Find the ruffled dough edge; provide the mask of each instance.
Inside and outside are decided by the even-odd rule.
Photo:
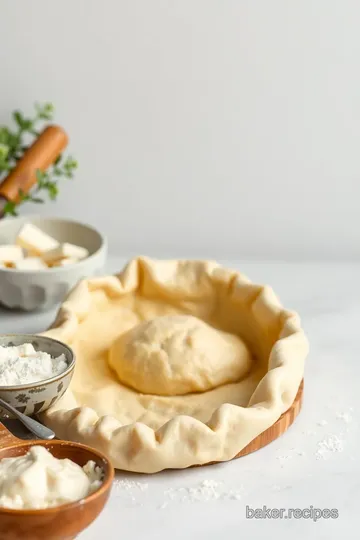
[[[180,415],[173,417],[156,431],[140,422],[122,426],[116,418],[107,415],[99,417],[95,410],[84,406],[58,410],[54,407],[43,414],[43,421],[56,432],[58,437],[83,443],[98,449],[109,457],[115,468],[136,472],[153,473],[170,468],[183,468],[215,461],[227,461],[234,457],[256,437],[272,425],[293,403],[304,373],[304,364],[309,348],[307,339],[301,327],[299,316],[294,312],[284,309],[271,288],[254,284],[244,274],[224,268],[212,261],[161,261],[140,257],[130,261],[121,273],[117,275],[83,280],[72,290],[62,305],[51,328],[43,334],[65,342],[70,341],[76,332],[79,322],[86,317],[90,309],[92,292],[101,289],[108,297],[115,298],[131,292],[144,284],[144,279],[151,279],[159,288],[159,294],[166,293],[167,284],[176,284],[184,269],[192,274],[194,287],[190,294],[196,294],[196,279],[206,277],[210,287],[216,283],[224,285],[228,294],[235,295],[237,301],[248,304],[249,309],[257,312],[259,317],[278,317],[280,324],[279,338],[272,346],[268,364],[268,371],[258,384],[246,408],[230,404],[223,404],[213,414],[208,422],[204,423],[190,416]],[[78,405],[70,389],[67,393],[67,402]]]

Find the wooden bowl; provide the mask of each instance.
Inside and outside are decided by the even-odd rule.
[[[99,489],[82,500],[52,508],[32,510],[17,510],[0,507],[0,540],[69,540],[74,538],[94,521],[103,509],[109,497],[114,476],[114,470],[108,459],[99,452],[81,444],[57,440],[49,441],[24,441],[15,437],[0,423],[0,460],[6,457],[15,457],[27,453],[31,446],[42,446],[46,448],[57,458],[68,458],[83,467],[89,460],[93,460],[104,472],[104,479]]]

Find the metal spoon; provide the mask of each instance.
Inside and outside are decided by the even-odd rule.
[[[47,440],[51,440],[55,437],[55,433],[50,429],[33,419],[16,410],[15,408],[0,398],[0,406],[4,409],[11,413],[31,432],[37,437],[41,439]]]

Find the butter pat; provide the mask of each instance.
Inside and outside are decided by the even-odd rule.
[[[59,267],[66,266],[77,263],[79,260],[79,259],[71,257],[69,257],[67,258],[61,259],[56,261],[51,265],[54,267]]]
[[[4,262],[5,261],[0,261],[0,268],[6,268],[4,269],[14,268],[14,263]]]
[[[19,270],[40,270],[47,269],[48,267],[43,261],[40,257],[28,257],[14,263],[14,268],[15,268]]]
[[[28,343],[25,343],[16,347],[18,356],[21,357],[30,356],[34,356],[37,354],[32,344]],[[2,353],[4,349],[3,347],[2,351]]]
[[[20,246],[14,245],[1,245],[0,248],[0,262],[3,263],[13,263],[20,260],[24,257],[22,248]],[[6,264],[3,265],[6,266]]]
[[[59,242],[41,230],[33,224],[28,223],[23,226],[20,231],[16,239],[16,244],[29,251],[30,254],[35,255],[41,255],[47,251],[56,249],[59,245]]]
[[[53,263],[60,260],[69,258],[79,260],[86,258],[89,254],[88,249],[69,243],[64,243],[54,249],[50,250],[43,254],[43,260],[49,263]]]

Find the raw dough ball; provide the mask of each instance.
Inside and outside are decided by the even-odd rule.
[[[209,390],[223,384],[238,381],[249,371],[251,364],[251,356],[246,346],[239,337],[217,330],[193,316],[176,315],[158,317],[140,324],[119,337],[111,347],[109,353],[109,363],[117,374],[120,381],[142,393],[162,395],[178,395]]]

